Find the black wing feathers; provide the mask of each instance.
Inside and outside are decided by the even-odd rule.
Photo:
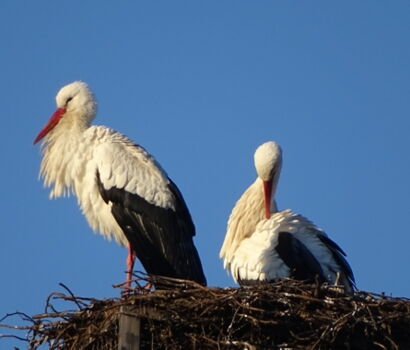
[[[323,235],[318,235],[318,237],[327,247],[331,252],[334,258],[350,282],[353,287],[355,283],[355,280],[353,272],[349,264],[345,258],[346,254],[345,253],[340,247],[340,246],[328,237]]]
[[[97,169],[96,177],[99,191],[104,201],[112,203],[112,214],[123,231],[141,263],[149,274],[160,275],[177,278],[192,280],[204,285],[206,282],[199,256],[193,242],[192,238],[195,234],[195,228],[188,209],[182,196],[175,184],[171,180],[168,186],[175,197],[175,210],[162,208],[149,203],[142,197],[119,188],[113,187],[108,190],[104,188]]]
[[[286,232],[279,232],[278,239],[278,243],[275,248],[279,256],[291,270],[291,277],[301,280],[313,280],[317,275],[323,283],[326,279],[321,268],[320,264],[307,247],[290,233]]]

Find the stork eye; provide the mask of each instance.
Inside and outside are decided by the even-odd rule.
[[[73,98],[73,97],[69,97],[66,101],[66,106]]]

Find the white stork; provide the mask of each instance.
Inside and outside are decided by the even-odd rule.
[[[354,278],[353,273],[345,258],[345,254],[341,248],[327,236],[327,234],[301,215],[296,214],[289,210],[278,211],[274,197],[282,164],[282,152],[280,146],[274,142],[266,142],[258,147],[254,156],[255,165],[258,176],[256,180],[243,194],[237,202],[229,218],[226,236],[219,255],[224,260],[224,266],[231,274],[236,282],[243,284],[248,284],[260,281],[272,281],[291,277],[303,280],[314,279],[317,275],[322,282],[333,284],[341,283],[347,293],[351,293],[354,287]]]
[[[50,199],[73,193],[77,196],[79,205],[92,229],[99,232],[109,239],[113,238],[120,244],[129,247],[127,261],[127,281],[130,285],[135,256],[139,258],[148,274],[159,275],[196,281],[205,286],[206,281],[198,254],[193,242],[195,229],[191,216],[180,191],[153,157],[142,147],[134,143],[121,134],[107,127],[90,125],[96,114],[97,106],[93,94],[84,82],[76,81],[63,87],[56,96],[57,109],[48,122],[35,139],[34,144],[44,138],[42,149],[43,156],[40,172],[46,186],[53,186],[50,195]]]

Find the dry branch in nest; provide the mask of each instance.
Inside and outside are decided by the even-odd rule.
[[[51,349],[70,349],[105,350],[118,348],[118,320],[121,306],[125,306],[141,320],[141,349],[362,349],[410,349],[410,300],[403,298],[394,298],[372,293],[358,292],[353,296],[346,296],[334,287],[310,284],[292,280],[286,280],[275,283],[242,288],[207,288],[192,282],[163,278],[142,277],[147,281],[168,288],[149,293],[139,286],[126,296],[118,299],[96,300],[58,293],[54,293],[48,298],[48,313],[24,318],[28,325],[23,329],[29,332],[26,339],[30,349],[37,349],[46,344]],[[54,309],[51,302],[56,299],[62,299],[75,306],[77,310],[59,311]]]

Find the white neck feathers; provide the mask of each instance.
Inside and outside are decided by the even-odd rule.
[[[54,185],[50,193],[50,198],[65,196],[69,196],[73,189],[76,172],[76,160],[78,156],[78,149],[81,142],[83,131],[75,126],[68,130],[64,125],[58,124],[51,133],[47,135],[43,143],[42,148],[43,157],[41,163],[40,174],[44,179],[44,185],[47,187]]]
[[[237,202],[233,209],[228,221],[227,231],[223,245],[220,252],[220,257],[224,259],[225,266],[232,258],[236,249],[242,240],[252,235],[255,230],[257,223],[264,219],[265,209],[263,183],[261,179],[257,178],[253,184],[246,190]],[[276,203],[273,199],[271,207],[272,213],[277,211]]]

